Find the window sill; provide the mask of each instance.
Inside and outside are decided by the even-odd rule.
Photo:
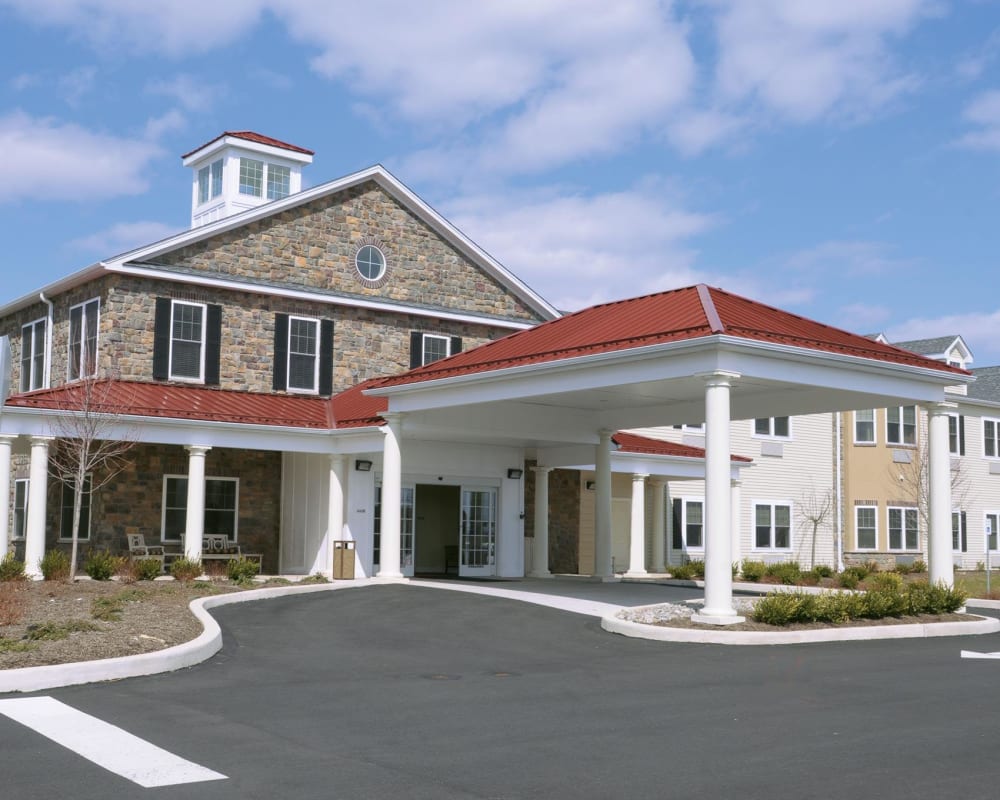
[[[204,378],[183,377],[181,376],[169,375],[167,380],[171,382],[175,382],[189,384],[204,384]]]
[[[877,446],[877,442],[873,441],[855,441],[851,444],[856,447],[870,447],[872,448]]]

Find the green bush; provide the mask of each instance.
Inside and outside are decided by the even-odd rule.
[[[966,593],[959,589],[948,587],[942,583],[933,585],[922,581],[909,584],[907,588],[908,609],[907,614],[937,614],[952,613],[963,607],[967,598]]]
[[[853,590],[858,586],[859,582],[856,572],[846,570],[837,576],[837,582],[841,588]]]
[[[260,571],[260,564],[255,560],[241,557],[227,561],[227,574],[230,580],[240,585],[250,584]]]
[[[767,566],[763,561],[743,560],[741,570],[744,580],[750,582],[759,582],[765,573]]]
[[[97,626],[85,620],[72,619],[65,622],[48,622],[29,626],[26,633],[25,638],[32,641],[55,641],[65,639],[72,633],[98,630]]]
[[[70,557],[64,550],[52,549],[45,553],[40,563],[40,567],[44,580],[49,581],[64,581],[68,580],[70,572]]]
[[[762,623],[781,626],[799,622],[810,622],[815,620],[817,602],[815,595],[798,592],[774,592],[767,595],[755,604],[752,615],[755,620]]]
[[[327,584],[331,582],[326,576],[319,572],[316,572],[302,579],[299,583],[307,585],[310,584]]]
[[[674,566],[670,568],[671,575],[674,579],[683,580],[692,580],[697,576],[691,564],[681,564],[683,565]]]
[[[832,567],[822,564],[812,566],[811,572],[819,579],[832,577],[834,573]]]
[[[911,565],[909,570],[913,573],[922,573],[927,572],[927,566],[925,562],[920,559],[916,559]]]
[[[140,558],[134,562],[137,579],[150,581],[161,575],[162,565],[158,559],[144,558]]]
[[[692,571],[695,578],[703,579],[705,574],[705,562],[702,560],[690,560],[687,565]]]
[[[801,578],[801,568],[796,560],[791,562],[781,562],[768,565],[765,571],[766,576],[778,579],[782,584],[789,585],[794,585],[798,583]]]
[[[907,612],[909,604],[905,595],[897,589],[886,588],[870,590],[861,595],[863,602],[860,616],[871,619],[879,619],[887,617],[898,617],[903,615]]]
[[[171,563],[170,570],[170,574],[177,580],[183,582],[189,582],[199,577],[202,573],[202,566],[199,560],[192,560],[185,558],[178,558]]]
[[[84,564],[84,570],[92,579],[100,581],[107,581],[119,571],[124,557],[115,556],[106,550],[93,550],[88,552]]]
[[[869,591],[888,591],[897,593],[901,593],[903,588],[903,581],[902,576],[894,572],[880,572],[870,576],[867,581],[867,586]]]
[[[17,559],[12,552],[8,552],[0,562],[0,581],[14,581],[26,579],[25,570],[25,563]]]

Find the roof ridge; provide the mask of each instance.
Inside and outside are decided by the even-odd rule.
[[[721,333],[725,333],[725,327],[714,304],[709,287],[703,283],[696,284],[697,293],[711,330],[712,334]]]

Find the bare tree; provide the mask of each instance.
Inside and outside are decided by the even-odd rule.
[[[70,581],[76,577],[82,500],[89,476],[91,494],[114,479],[129,463],[126,455],[136,442],[136,430],[125,424],[124,416],[131,410],[133,396],[114,380],[93,376],[68,384],[63,388],[60,412],[52,424],[52,431],[56,438],[51,461],[53,471],[61,481],[73,487],[72,543],[70,565]]]
[[[909,462],[893,463],[888,468],[890,480],[899,488],[901,498],[916,505],[920,521],[921,548],[926,550],[926,539],[929,528],[929,507],[930,503],[929,476],[929,460],[927,446],[922,442],[915,448],[910,448],[905,451],[910,457]],[[961,460],[952,458],[951,463],[950,478],[952,502],[953,507],[964,507],[969,490],[969,482]]]
[[[811,530],[811,544],[810,569],[816,566],[816,551],[818,534],[821,528],[827,527],[834,508],[833,492],[829,490],[819,494],[813,485],[809,489],[803,490],[796,506],[796,513],[801,523],[808,526]],[[801,559],[801,550],[802,544],[800,540],[799,556]]]

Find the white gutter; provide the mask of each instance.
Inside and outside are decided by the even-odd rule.
[[[843,514],[842,501],[843,497],[842,480],[842,425],[841,416],[843,412],[835,412],[836,428],[836,520],[837,541],[836,554],[838,572],[842,572],[844,568],[843,554],[844,550],[843,535]]]
[[[50,379],[53,335],[54,315],[54,306],[53,302],[47,299],[44,292],[39,292],[39,298],[47,307],[47,317],[46,322],[43,384],[42,388],[50,388],[51,383]]]

